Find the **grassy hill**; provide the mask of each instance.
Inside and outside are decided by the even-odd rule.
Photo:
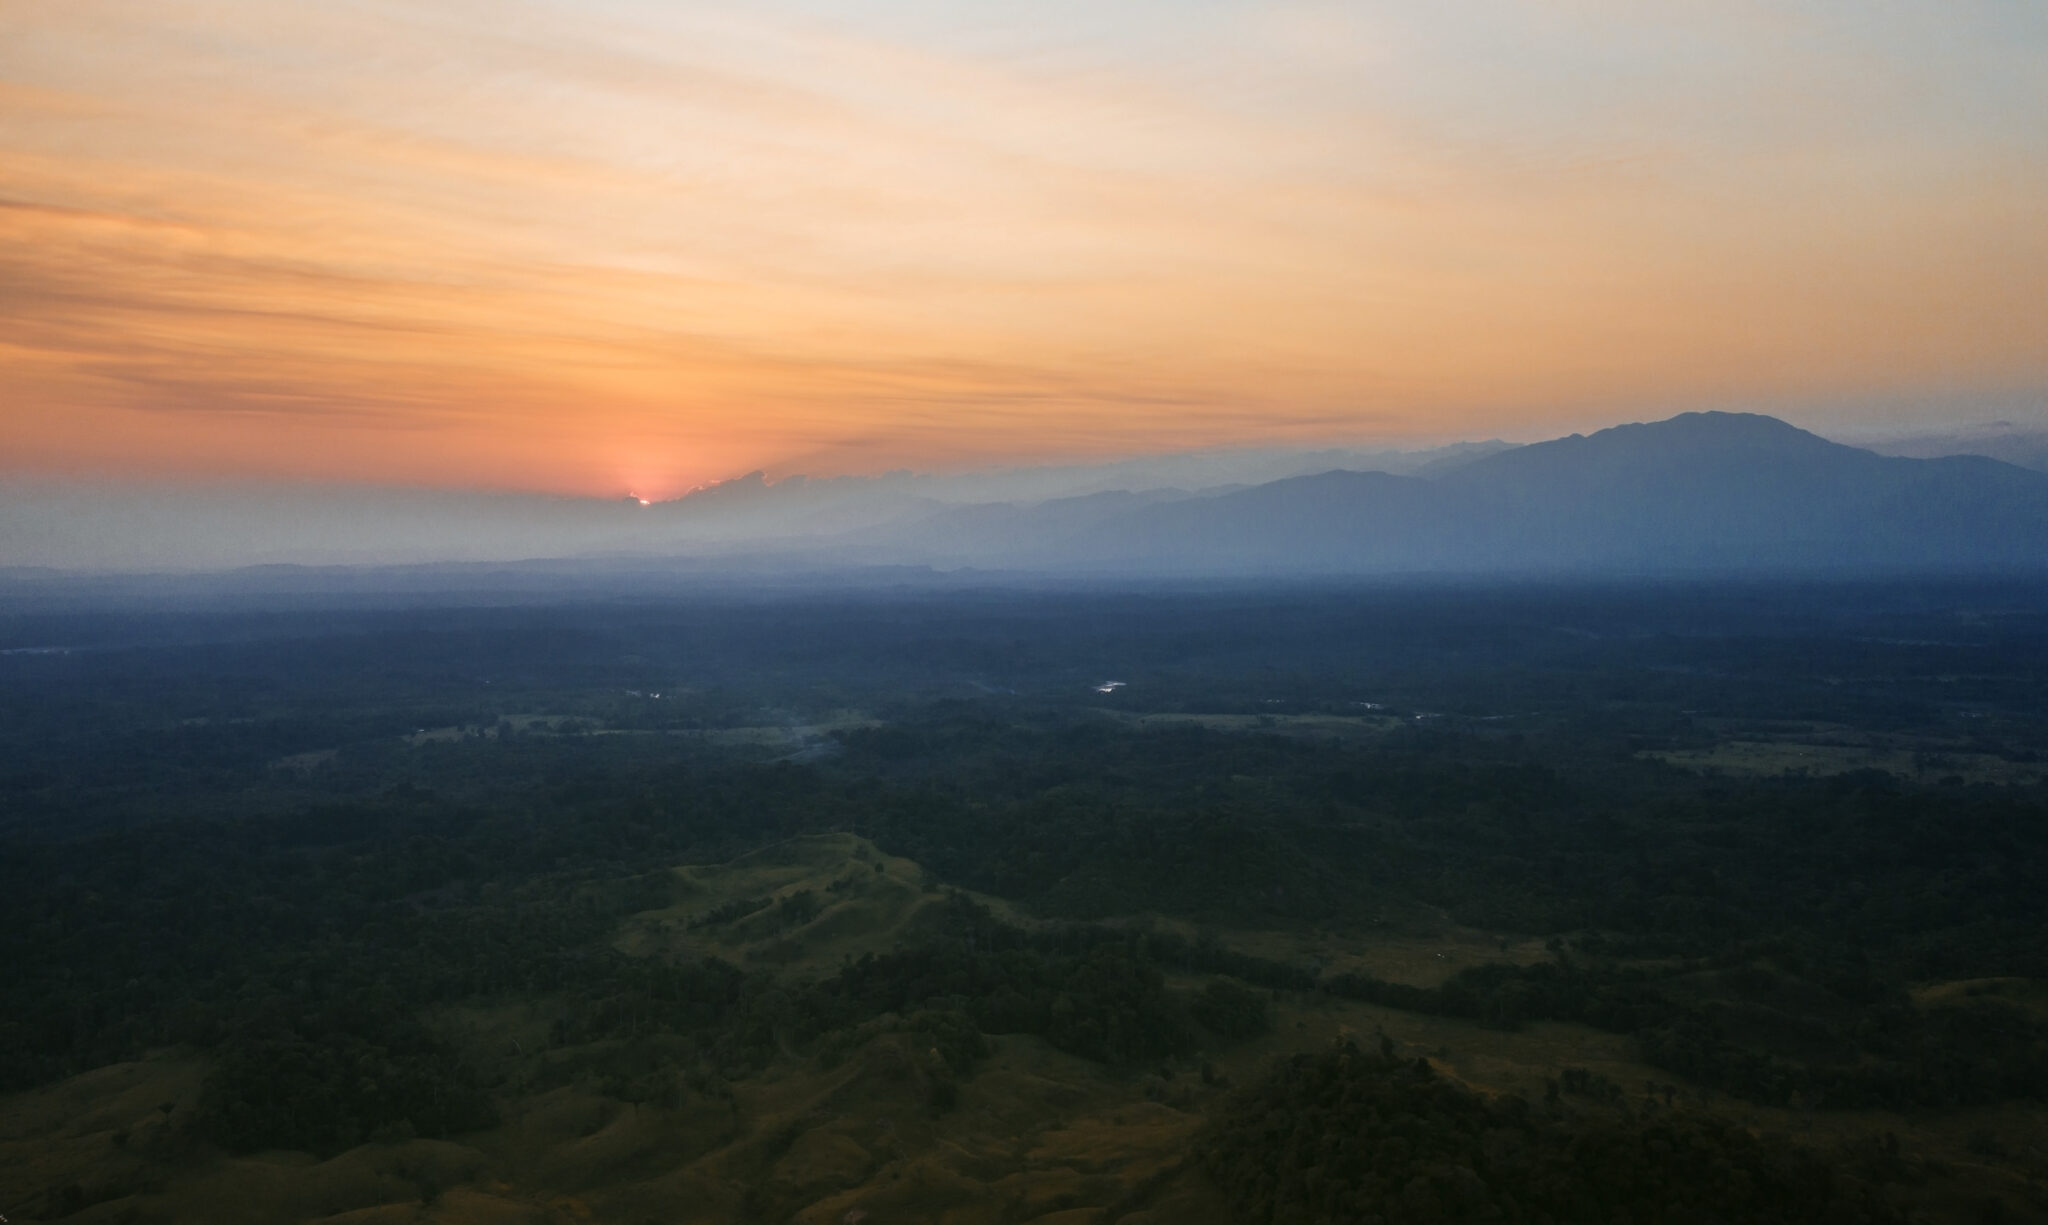
[[[0,1099],[0,1162],[13,1186],[50,1188],[6,1205],[11,1220],[278,1222],[781,1222],[1193,1223],[1243,1219],[1198,1153],[1278,1060],[1360,1041],[1488,1101],[1551,1102],[1558,1119],[1602,1126],[1654,1117],[1712,1119],[1786,1138],[1837,1161],[1893,1143],[1916,1163],[1894,1192],[1918,1211],[1964,1221],[2001,1196],[2015,1220],[2031,1219],[2029,1164],[2007,1145],[2040,1143],[2039,1119],[2008,1105],[1935,1117],[1762,1108],[1679,1083],[1637,1059],[1627,1038],[1577,1025],[1543,1022],[1516,1033],[1340,998],[1320,990],[1265,991],[1266,1023],[1255,1035],[1229,1038],[1195,1024],[1196,1046],[1142,1063],[1109,1064],[1061,1050],[1033,1033],[979,1035],[979,1054],[949,1061],[928,1015],[885,1013],[801,1045],[782,1033],[764,1065],[729,1078],[671,1033],[561,1041],[559,1025],[576,1001],[550,997],[438,1010],[431,1023],[492,1088],[498,1125],[437,1140],[391,1132],[325,1156],[275,1150],[232,1155],[195,1137],[185,1125],[201,1108],[207,1060],[172,1049]],[[777,989],[799,994],[861,958],[916,946],[940,929],[964,895],[941,887],[917,864],[844,833],[795,838],[722,864],[677,866],[674,904],[630,914],[615,926],[614,947],[636,958],[683,962],[712,955],[769,973]],[[1482,934],[1457,930],[1390,936],[1386,961],[1422,987],[1446,977]],[[1312,946],[1314,933],[1246,930],[1223,934],[1240,951]],[[1176,1001],[1195,1001],[1214,975],[1169,973],[1164,988]],[[1030,923],[995,901],[990,911]],[[1376,941],[1351,941],[1370,959]],[[671,1082],[650,1092],[648,1074]]]

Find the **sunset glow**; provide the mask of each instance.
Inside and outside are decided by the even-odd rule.
[[[1523,436],[1694,406],[1742,406],[1933,422],[1962,404],[2041,405],[2048,374],[2048,9],[2012,3],[1622,4],[1560,0],[1456,6],[1202,3],[1117,5],[355,3],[0,1],[0,462],[17,471],[280,477],[545,490],[658,500],[739,472],[868,472],[1241,444]]]

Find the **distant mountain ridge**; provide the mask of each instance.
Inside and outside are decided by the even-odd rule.
[[[651,565],[702,578],[718,567],[736,573],[820,574],[877,567],[1146,576],[1947,572],[2048,572],[2048,474],[1977,456],[1893,457],[1830,441],[1766,415],[1704,411],[1521,446],[1478,442],[1420,452],[1264,451],[1199,453],[1111,463],[948,476],[908,474],[768,481],[758,472],[668,502],[335,488],[104,489],[0,484],[0,566],[215,571],[261,562],[363,566],[577,562],[567,585],[594,580],[590,564],[644,577]]]
[[[2025,468],[2048,473],[2048,428],[2027,426],[2003,421],[1942,432],[1897,437],[1868,445],[1869,449],[1883,455],[1917,458],[1933,458],[1960,455],[1984,456]]]
[[[1765,415],[1711,412],[1618,427],[1493,453],[1432,477],[1336,470],[1203,497],[1156,498],[1148,502],[1048,503],[992,522],[987,508],[858,535],[862,542],[962,564],[1155,572],[1650,572],[1851,570],[2048,570],[2048,476],[1981,457],[1893,458],[1835,443]]]

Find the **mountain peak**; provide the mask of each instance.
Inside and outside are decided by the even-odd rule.
[[[1818,436],[1775,417],[1757,413],[1708,410],[1682,413],[1662,421],[1613,427],[1600,433],[1634,430],[1654,431],[1673,436],[1732,439],[1736,438],[1779,441],[1806,440],[1826,442]]]
[[[1713,410],[1682,413],[1660,421],[1619,425],[1603,429],[1579,440],[1591,444],[1696,448],[1700,447],[1757,446],[1817,448],[1832,448],[1841,446],[1780,419],[1765,414]]]
[[[1441,479],[1453,484],[1485,484],[1507,479],[1542,476],[1567,482],[1625,476],[1650,477],[1677,464],[1691,470],[1700,463],[1744,465],[1762,461],[1871,459],[1867,453],[1830,441],[1774,417],[1752,413],[1699,410],[1652,422],[1617,425],[1586,435],[1575,434],[1506,451],[1457,468]]]

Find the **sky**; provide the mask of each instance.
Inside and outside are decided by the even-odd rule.
[[[2048,417],[2048,8],[2034,0],[1480,0],[1451,4],[828,0],[488,0],[0,0],[0,474],[146,480],[321,481],[662,498],[752,469],[829,474],[1103,458],[1192,448],[1533,438],[1702,407],[1756,408],[1841,434]]]

